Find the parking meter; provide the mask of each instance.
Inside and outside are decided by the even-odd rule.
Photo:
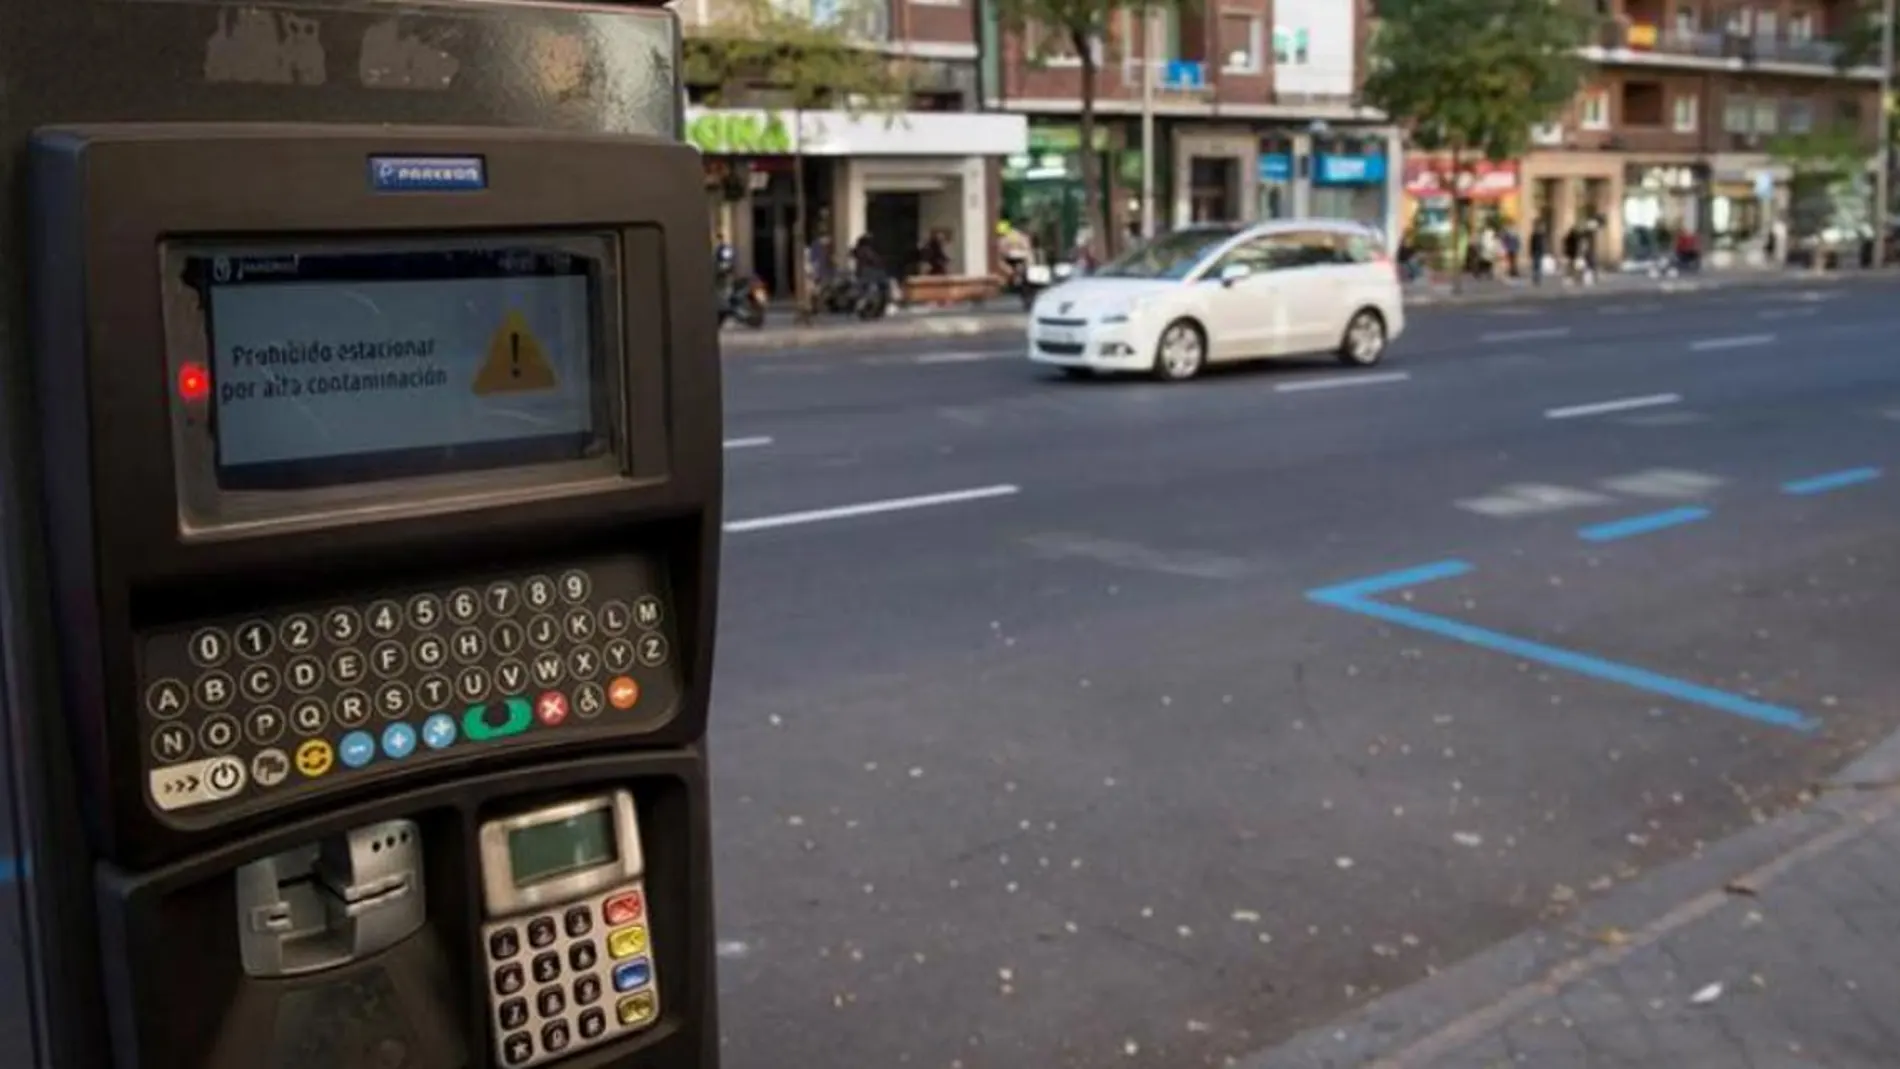
[[[670,86],[678,31],[666,13],[493,6],[425,15],[396,29],[514,73],[444,80],[426,104],[368,91],[370,65],[349,85],[269,73],[218,94],[130,59],[209,39],[238,20],[309,21],[311,43],[360,38],[366,54],[381,23],[364,13],[293,14],[209,5],[95,0],[60,11],[9,4],[7,16],[110,44],[83,92],[72,72],[49,75],[7,112],[13,216],[29,222],[10,252],[0,340],[8,366],[5,639],[12,849],[0,922],[21,929],[3,1020],[33,1045],[4,1064],[86,1069],[451,1069],[716,1066],[705,724],[713,653],[721,478],[719,388],[700,159],[679,141],[676,90],[642,101],[614,90],[615,65],[648,63],[647,80]],[[519,63],[517,36],[579,72]],[[557,75],[568,99],[515,83]],[[46,71],[24,48],[0,57]]]

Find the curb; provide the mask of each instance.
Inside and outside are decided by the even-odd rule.
[[[855,323],[811,327],[770,328],[746,332],[730,329],[721,332],[720,346],[723,355],[751,355],[800,350],[826,345],[858,345],[897,341],[966,338],[1024,331],[1028,317],[1020,311],[962,313],[906,315],[869,324]],[[1478,306],[1517,302],[1527,303],[1640,296],[1669,296],[1726,289],[1773,286],[1831,284],[1894,276],[1898,268],[1819,273],[1759,271],[1700,279],[1660,280],[1632,286],[1551,287],[1545,288],[1518,287],[1474,294],[1406,294],[1404,301],[1406,308]]]
[[[1389,1069],[1438,1063],[1529,1002],[1575,982],[1706,914],[1729,898],[1725,886],[1739,878],[1760,887],[1813,856],[1854,838],[1875,822],[1900,813],[1900,738],[1896,731],[1830,779],[1812,803],[1708,846],[1703,853],[1671,862],[1594,901],[1560,924],[1528,930],[1443,970],[1275,1046],[1243,1055],[1229,1064],[1238,1069],[1342,1069],[1372,1066]],[[1588,934],[1612,928],[1635,934],[1627,944],[1610,948]]]

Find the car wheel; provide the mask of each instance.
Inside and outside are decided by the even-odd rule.
[[[1384,321],[1374,309],[1366,308],[1356,312],[1346,327],[1339,351],[1340,361],[1353,366],[1371,366],[1379,363],[1387,344],[1387,339]]]
[[[1154,375],[1165,381],[1178,382],[1193,378],[1201,371],[1205,363],[1206,343],[1201,329],[1190,320],[1182,319],[1169,324],[1162,333],[1158,342],[1154,363]]]

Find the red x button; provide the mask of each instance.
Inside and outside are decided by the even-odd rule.
[[[556,691],[549,691],[541,694],[536,702],[536,715],[539,721],[546,726],[554,727],[565,721],[569,713],[568,699],[563,693]]]
[[[611,927],[632,923],[641,919],[644,913],[643,895],[638,889],[613,896],[605,901],[603,908],[607,925]]]

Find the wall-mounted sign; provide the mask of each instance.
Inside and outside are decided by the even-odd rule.
[[[1027,118],[996,113],[905,111],[896,112],[788,111],[782,110],[689,108],[686,117],[687,140],[707,155],[763,157],[787,156],[796,152],[823,157],[860,156],[916,157],[923,156],[1010,156],[1030,152]]]
[[[794,132],[786,119],[777,112],[708,110],[692,115],[687,126],[687,139],[706,155],[786,155],[795,152]]]
[[[1289,182],[1293,176],[1293,156],[1289,153],[1261,153],[1258,158],[1258,179],[1263,182]]]
[[[1517,189],[1519,177],[1518,162],[1478,160],[1462,164],[1456,183],[1460,197],[1475,200],[1495,200],[1509,195]],[[1443,157],[1408,157],[1404,165],[1405,190],[1409,195],[1420,198],[1448,197],[1450,193],[1450,160]]]
[[[1387,174],[1386,159],[1383,154],[1323,154],[1315,157],[1313,176],[1316,185],[1374,185],[1384,183]]]
[[[1626,174],[1626,182],[1646,190],[1658,191],[1669,190],[1693,190],[1697,184],[1696,174],[1693,168],[1686,166],[1657,166],[1641,167],[1630,167],[1630,173]]]

